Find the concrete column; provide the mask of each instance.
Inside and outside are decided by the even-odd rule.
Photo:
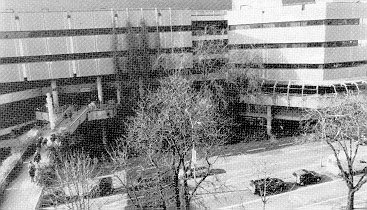
[[[57,85],[56,80],[53,80],[51,81],[52,95],[54,108],[57,109],[59,108],[59,100],[58,96]]]
[[[272,121],[272,115],[271,106],[266,106],[267,112],[267,118],[266,116],[267,122],[267,126],[266,124],[267,129],[267,133],[270,137],[272,135],[271,131],[272,127],[271,125]]]
[[[105,147],[107,146],[107,135],[106,126],[106,122],[102,122],[102,140]]]
[[[52,93],[48,93],[46,94],[47,98],[46,97],[48,112],[49,115],[50,127],[52,131],[55,127],[55,123],[56,119],[54,114],[53,105],[51,94]]]
[[[103,93],[102,84],[101,77],[97,77],[97,84],[98,98],[100,103],[103,104]]]
[[[117,104],[121,104],[121,85],[119,81],[117,84],[116,82],[116,90],[117,92],[116,91],[117,100]]]

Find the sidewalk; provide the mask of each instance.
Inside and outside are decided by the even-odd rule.
[[[5,192],[4,199],[0,205],[2,210],[30,210],[35,209],[42,191],[42,188],[31,182],[28,172],[27,164],[24,163],[19,175],[16,179],[12,181],[8,187]]]
[[[28,163],[30,158],[23,163],[18,175],[15,179],[11,181],[5,191],[1,201],[0,202],[0,210],[22,210],[35,209],[42,191],[42,188],[31,182],[28,172]],[[42,132],[42,130],[32,129],[25,133],[20,136],[15,140],[3,141],[0,145],[4,146],[19,147],[29,144],[37,138]]]

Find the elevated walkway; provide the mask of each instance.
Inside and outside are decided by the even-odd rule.
[[[98,106],[89,105],[83,106],[78,110],[67,108],[64,110],[70,110],[72,114],[65,116],[61,114],[57,120],[55,128],[51,131],[49,124],[38,130],[32,129],[33,131],[24,134],[15,139],[0,142],[0,148],[3,145],[7,147],[12,147],[24,145],[25,146],[30,144],[35,141],[39,137],[50,138],[51,135],[55,133],[74,133],[77,128],[85,121],[98,120],[110,118],[116,116],[116,110],[117,104],[103,104]],[[22,166],[18,176],[10,183],[6,190],[0,203],[0,210],[13,210],[36,209],[40,198],[42,194],[42,187],[38,186],[30,181],[27,165],[28,159]]]

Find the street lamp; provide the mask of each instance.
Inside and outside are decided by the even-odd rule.
[[[193,135],[194,127],[194,123],[192,121],[191,115],[188,110],[188,107],[187,109],[186,107],[185,112],[188,114],[192,130],[191,131],[192,146],[192,156],[191,161],[193,164],[193,175],[195,183],[196,185],[196,173],[195,169],[196,161],[196,155],[195,144]],[[201,122],[196,122],[199,124],[201,124]]]

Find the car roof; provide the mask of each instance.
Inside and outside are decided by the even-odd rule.
[[[311,172],[305,169],[301,169],[296,171],[293,173],[301,175],[306,174]]]

